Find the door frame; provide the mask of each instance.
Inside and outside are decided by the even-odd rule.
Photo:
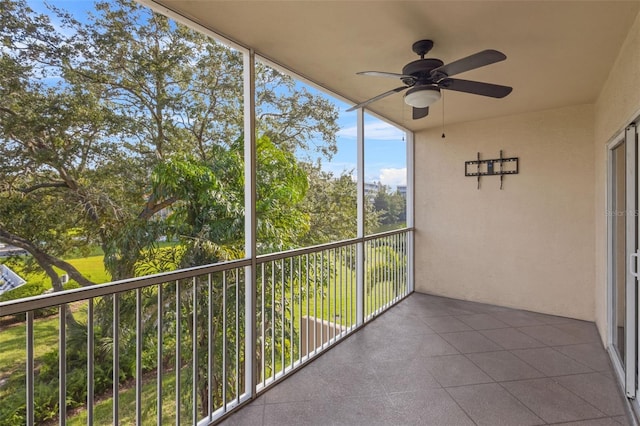
[[[637,143],[637,131],[635,122],[628,126],[607,145],[607,297],[607,344],[613,366],[627,397],[634,399],[639,392],[637,379],[638,361],[637,351],[638,335],[637,319],[638,301],[638,265],[636,261],[639,254],[638,245],[639,238],[638,233],[638,202],[640,186],[638,175],[639,154]],[[613,151],[625,143],[625,213],[624,211],[626,241],[624,254],[625,258],[625,343],[624,354],[619,354],[614,345],[614,337],[617,333],[617,321],[615,309],[615,276],[613,236],[614,232],[614,197],[615,189],[614,184]],[[624,364],[620,357],[624,356]]]

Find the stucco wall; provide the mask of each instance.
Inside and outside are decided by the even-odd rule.
[[[594,320],[594,262],[595,250],[594,213],[594,150],[593,105],[578,106],[448,126],[446,139],[441,139],[441,129],[416,133],[416,287],[417,291],[589,320]],[[498,157],[500,148],[506,157],[520,157],[520,174],[505,177],[503,191],[499,190],[499,177],[483,177],[478,191],[475,178],[464,176],[464,161],[475,159],[478,150],[485,159]]]
[[[640,14],[632,26],[599,96],[595,106],[595,216],[596,236],[595,299],[596,321],[600,330],[601,337],[605,335],[607,308],[606,298],[607,286],[607,264],[606,203],[607,142],[628,124],[636,116],[640,109]]]

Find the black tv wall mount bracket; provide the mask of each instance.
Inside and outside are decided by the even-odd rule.
[[[504,175],[519,173],[519,157],[511,157],[507,158],[503,157],[503,151],[500,149],[500,157],[496,159],[486,159],[484,160],[480,158],[480,152],[477,153],[477,160],[465,162],[465,176],[473,176],[477,177],[477,189],[480,189],[480,180],[482,176],[500,176],[500,190],[503,190],[503,181]]]

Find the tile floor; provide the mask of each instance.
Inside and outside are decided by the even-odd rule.
[[[262,394],[258,399],[226,419],[223,425],[454,425],[535,425],[616,426],[628,424],[620,390],[614,380],[608,357],[601,345],[594,323],[415,293],[284,381]]]

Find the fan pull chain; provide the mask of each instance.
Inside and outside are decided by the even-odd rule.
[[[441,99],[442,99],[442,137],[443,139],[446,137],[444,127],[445,127],[444,110],[444,99],[445,97],[443,92]]]

